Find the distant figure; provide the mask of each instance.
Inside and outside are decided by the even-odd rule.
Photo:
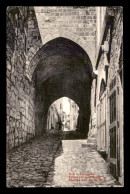
[[[62,123],[60,120],[58,123],[57,121],[57,123],[59,127],[59,131],[63,130],[62,129],[63,124]]]
[[[54,129],[54,127],[52,123],[51,125],[51,129]]]

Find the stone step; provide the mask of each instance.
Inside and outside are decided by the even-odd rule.
[[[82,147],[86,148],[85,147],[87,148],[96,149],[96,144],[94,143],[85,143],[87,144],[82,144]]]

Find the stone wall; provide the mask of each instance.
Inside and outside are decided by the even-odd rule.
[[[108,85],[109,85],[111,81],[117,73],[117,71],[119,68],[119,61],[121,45],[123,41],[123,12],[122,14],[123,10],[123,7],[120,7],[116,10],[113,29],[112,34],[112,42],[111,47],[110,60],[110,64],[108,76]]]
[[[98,73],[97,84],[95,80],[93,80],[93,82],[91,92],[91,115],[92,121],[90,125],[90,130],[89,134],[90,136],[94,136],[94,134],[96,138],[96,136],[97,131],[96,127],[94,128],[96,121],[97,115],[95,115],[96,111],[95,107],[94,109],[95,93],[96,90],[96,105],[98,105],[100,101],[99,100],[100,86],[102,78],[105,79],[105,65],[109,64],[108,74],[107,85],[108,86],[107,89],[109,93],[109,86],[111,82],[112,79],[118,74],[117,70],[119,69],[119,61],[121,45],[123,40],[123,22],[122,11],[122,7],[114,7],[116,8],[107,7],[106,17],[114,16],[113,26],[111,26],[111,28],[112,32],[110,34],[110,28],[108,31],[106,36],[105,41],[108,41],[108,45],[111,45],[109,51],[110,53],[108,58],[106,58],[105,53],[102,52],[99,62],[97,57],[98,65]],[[103,43],[101,39],[101,43],[104,44],[104,41]],[[102,37],[103,39],[104,35],[104,33]],[[108,116],[109,118],[109,114],[107,112]]]
[[[90,138],[95,137],[96,133],[96,113],[95,98],[95,93],[96,81],[97,80],[93,79],[91,89],[91,102],[90,100],[91,106],[91,118],[89,124],[89,132],[88,137]]]
[[[28,25],[29,15],[27,19],[27,16],[30,12],[27,7],[8,7],[6,12],[7,16],[7,23],[6,21],[7,29],[7,49],[6,72],[7,77],[6,80],[7,85],[6,90],[7,91],[6,104],[7,121],[6,128],[6,134],[7,150],[11,149],[25,142],[31,138],[35,136],[35,126],[34,119],[35,115],[34,98],[34,94],[35,90],[32,82],[29,81],[25,74],[26,54],[31,45],[29,43],[34,44],[35,38],[34,41],[30,40],[32,35],[27,33],[31,27]],[[37,30],[35,27],[35,31]],[[30,18],[31,20],[31,13]]]
[[[89,56],[91,61],[94,66],[95,64],[95,47],[96,41],[95,37],[96,33],[96,8],[94,7],[79,7],[67,6],[69,7],[63,6],[55,6],[49,7],[45,6],[47,7],[35,7],[36,16],[37,18],[40,31],[43,45],[47,42],[57,37],[64,37],[74,41],[75,42],[81,46],[82,45]]]
[[[121,55],[122,51],[123,39],[123,7],[114,7],[111,9],[107,8],[107,13],[106,17],[108,18],[106,25],[105,31],[102,42],[100,54],[97,63],[97,71],[98,73],[96,89],[96,103],[97,133],[97,150],[104,150],[108,156],[108,161],[111,163],[109,160],[111,157],[110,155],[113,144],[111,142],[110,137],[110,130],[112,127],[116,127],[116,157],[118,161],[115,165],[116,165],[116,174],[112,176],[117,176],[120,183],[123,183],[124,170],[124,161],[123,157],[124,149],[123,138],[124,140],[123,131],[123,86],[122,82],[123,78],[123,59]],[[113,115],[113,111],[110,113],[110,97],[115,90],[116,93],[115,108],[115,120],[110,125],[110,116]],[[113,79],[117,81],[110,91],[110,84],[112,83]],[[101,87],[102,79],[104,80],[105,84],[104,88],[99,88]],[[109,48],[105,47],[105,43],[108,43]],[[100,98],[99,97],[100,92],[102,92]],[[121,64],[119,63],[121,59]],[[104,110],[104,114],[102,113]],[[108,69],[108,71],[105,70]]]

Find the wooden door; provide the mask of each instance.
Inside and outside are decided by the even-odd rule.
[[[110,141],[108,142],[110,142],[109,146],[110,144],[109,150],[110,166],[110,171],[112,175],[116,178],[117,178],[118,174],[117,170],[117,166],[118,150],[118,130],[117,113],[117,100],[118,102],[117,97],[118,97],[117,92],[117,86],[116,81],[117,83],[116,76],[111,82],[110,86],[109,90],[110,88],[109,99],[109,109],[110,107],[109,111],[110,115],[109,119],[110,117],[109,133]]]
[[[100,103],[97,106],[97,127],[98,133],[97,131],[98,146],[99,150],[106,151],[106,95],[104,92],[100,99]]]

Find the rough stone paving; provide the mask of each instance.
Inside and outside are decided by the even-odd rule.
[[[21,146],[10,151],[7,155],[6,174],[7,172],[6,181],[7,187],[101,187],[106,186],[110,187],[112,186],[116,186],[116,182],[114,178],[110,175],[106,161],[103,159],[91,144],[87,144],[87,140],[63,140],[57,135],[45,136],[45,135],[30,141],[28,143],[21,145]],[[75,174],[81,175],[83,174],[90,177],[84,181],[80,177],[80,181],[76,181]],[[91,178],[93,175],[99,178]],[[71,177],[69,181],[69,176]]]

